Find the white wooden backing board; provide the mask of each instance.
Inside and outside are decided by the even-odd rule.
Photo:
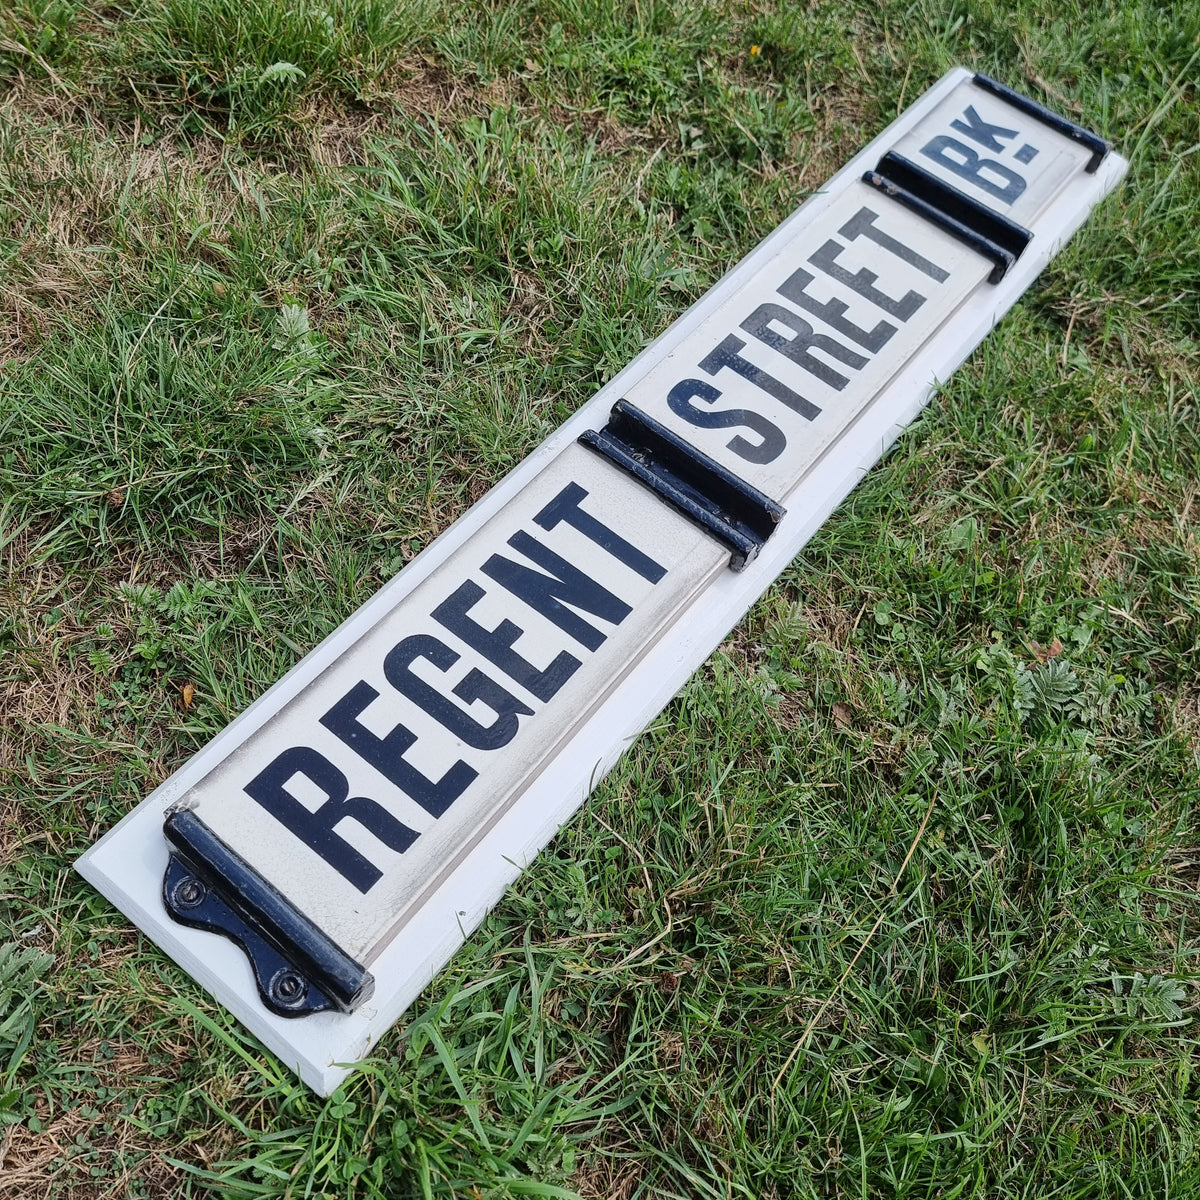
[[[1087,150],[982,89],[960,68],[944,76],[520,465],[233,723],[80,858],[77,869],[317,1091],[328,1095],[398,1018],[649,721],[660,711],[951,373],[978,344],[1128,168],[1113,152],[1089,175]],[[163,908],[164,814],[182,800],[307,916],[375,975],[375,995],[355,1011],[284,1019],[263,1008],[244,952],[220,936],[175,924]],[[759,555],[739,573],[728,569],[729,551],[636,482],[575,441],[585,430],[600,429],[623,397],[787,508]],[[373,879],[366,892],[302,843],[281,841],[274,817],[244,790],[284,749],[302,742],[354,777],[347,785],[380,802],[415,837],[402,853],[389,848],[351,819],[336,826],[347,852],[370,864]],[[986,282],[992,264],[964,244],[859,180],[891,149],[1034,233],[1027,247],[999,284]],[[410,704],[402,712],[413,739],[405,758],[435,782],[459,761],[477,774],[438,817],[416,804],[320,720],[348,694],[361,739],[386,739],[396,720],[396,678],[454,705],[453,731]],[[523,534],[583,570],[619,602],[606,616],[573,608],[594,633],[512,599],[484,569],[497,554],[520,558],[509,539]],[[513,620],[526,684],[497,672],[431,614],[467,583],[480,593],[469,613],[487,631]],[[550,528],[538,516],[563,496],[645,557],[623,556],[565,519]],[[312,812],[328,797],[300,772],[281,783],[288,799]],[[564,655],[579,663],[546,701],[536,677]],[[503,686],[508,698],[491,704],[467,681],[472,673]],[[511,700],[506,743],[489,749]]]

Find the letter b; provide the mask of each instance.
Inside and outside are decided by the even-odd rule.
[[[920,153],[1008,205],[1014,204],[1026,188],[1025,178],[1004,164],[994,159],[981,157],[974,149],[951,137],[941,135],[934,138],[921,149]]]

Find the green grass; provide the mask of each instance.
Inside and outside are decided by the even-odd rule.
[[[0,19],[0,1197],[736,1197],[1069,1198],[1197,1196],[1200,794],[1200,256],[1194,216],[1200,181],[1200,10],[1168,3],[771,4],[539,0],[471,7],[376,0],[132,0],[116,5],[14,0]],[[1100,129],[1133,161],[1130,176],[851,497],[337,1095],[321,1102],[69,870],[75,857],[364,601],[945,69],[960,62],[988,71]]]

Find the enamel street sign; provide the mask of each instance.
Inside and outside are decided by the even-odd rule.
[[[988,79],[959,69],[945,76],[528,458],[288,674],[82,857],[77,868],[318,1091],[327,1095],[407,1007],[503,892],[914,416],[1124,174],[1127,164],[1097,137]]]

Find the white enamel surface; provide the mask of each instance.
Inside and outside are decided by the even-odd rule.
[[[354,959],[369,963],[410,914],[532,780],[564,740],[608,695],[684,604],[728,565],[729,551],[599,455],[577,445],[568,447],[506,507],[279,712],[247,743],[187,792],[182,802]],[[373,799],[419,835],[403,853],[390,849],[349,817],[332,831],[366,857],[383,875],[364,893],[248,795],[244,787],[279,754],[293,746],[312,747],[347,777],[349,796]],[[415,672],[446,697],[471,670],[480,670],[533,712],[520,718],[517,735],[500,748],[482,749],[469,745],[392,687],[383,673],[388,649],[414,635],[436,638],[459,658],[447,672],[421,661]],[[505,544],[514,532],[522,530],[625,602],[632,610],[619,624],[582,613],[606,639],[594,652],[493,581],[479,568],[495,553],[517,563],[529,561]],[[400,722],[417,737],[403,758],[433,780],[462,760],[478,774],[437,819],[320,723],[320,716],[361,680],[380,693],[360,718],[379,737]],[[467,580],[486,593],[469,614],[490,631],[509,619],[524,631],[513,648],[541,671],[564,651],[581,663],[569,680],[546,702],[516,683],[429,614]],[[561,490],[573,484],[588,492],[580,507],[666,569],[662,578],[652,583],[565,522],[545,531],[533,519]],[[311,809],[328,797],[298,774],[289,792]],[[453,706],[486,727],[496,716],[480,699],[467,706],[451,698]]]
[[[896,152],[983,205],[1031,230],[1050,202],[1070,183],[1083,175],[1092,152],[967,80],[960,84],[940,106],[892,147]],[[966,110],[974,109],[975,120]]]
[[[176,925],[164,913],[159,893],[168,855],[161,831],[164,812],[352,646],[412,589],[430,576],[585,429],[601,427],[613,403],[764,269],[800,226],[838,202],[840,193],[971,76],[961,69],[950,72],[845,166],[821,193],[807,202],[469,512],[234,722],[90,849],[76,864],[79,871],[190,973],[313,1089],[328,1095],[412,1003],[454,951],[650,720],[659,712],[927,402],[939,380],[947,378],[1013,304],[1102,198],[1116,187],[1129,164],[1111,153],[1095,175],[1080,175],[1042,211],[1028,249],[1000,285],[977,288],[873,400],[868,419],[856,421],[788,498],[788,513],[758,558],[739,574],[724,570],[628,673],[479,843],[468,853],[371,965],[377,986],[373,999],[352,1015],[325,1014],[293,1021],[276,1017],[262,1009],[245,956],[225,939]]]
[[[854,181],[810,221],[797,228],[766,265],[680,344],[651,365],[644,375],[626,388],[626,398],[760,490],[782,503],[811,467],[896,372],[988,276],[993,264],[954,238],[862,182]],[[752,410],[774,426],[787,442],[769,462],[751,461],[746,455],[759,453],[764,439],[746,427],[703,429],[678,416],[667,402],[671,389],[693,378],[721,391],[715,403],[696,402],[695,408],[707,411]],[[753,335],[742,326],[763,305],[770,305],[843,349],[845,358],[816,347],[810,352],[818,367],[835,373],[829,380]],[[842,318],[869,334],[883,321],[894,331],[876,353],[781,294],[778,288],[799,269],[814,277],[805,291],[821,306],[836,300]],[[727,365],[712,374],[699,365],[731,332],[745,345],[737,353],[820,411],[808,417]],[[904,321],[811,262],[828,243],[838,247],[835,263],[853,277],[866,270],[876,277],[870,286],[887,298],[900,299],[912,291],[922,299],[918,309]],[[863,213],[876,217],[872,226],[932,263],[942,277],[937,279],[865,236],[846,237],[852,218]],[[782,338],[792,337],[794,329],[775,318],[768,327]],[[846,358],[852,354],[865,365],[848,365]],[[739,454],[737,438],[749,445]]]

